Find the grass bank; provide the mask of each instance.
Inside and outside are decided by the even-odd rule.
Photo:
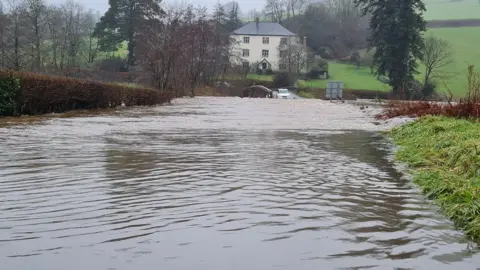
[[[444,215],[451,219],[459,229],[463,231],[476,242],[480,244],[480,123],[471,121],[440,116],[428,116],[403,126],[394,129],[389,133],[400,148],[396,154],[398,160],[406,163],[413,169],[414,181],[422,190],[428,198],[434,200],[443,211]]]

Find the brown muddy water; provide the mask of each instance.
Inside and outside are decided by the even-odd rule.
[[[51,119],[35,124],[0,128],[0,245],[1,269],[79,270],[128,269],[221,270],[311,269],[474,269],[480,266],[480,253],[469,245],[463,234],[454,229],[405,177],[396,171],[390,159],[391,146],[377,131],[383,127],[372,124],[358,109],[316,100],[291,100],[216,98],[178,99],[173,106],[128,109],[99,113],[95,116]]]

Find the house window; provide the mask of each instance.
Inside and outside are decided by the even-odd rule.
[[[281,38],[280,43],[280,45],[286,45],[287,43],[287,38]]]
[[[263,44],[269,44],[269,37],[263,37],[262,42],[263,40]]]
[[[248,44],[250,43],[250,37],[243,37],[243,43]]]
[[[281,58],[285,58],[287,55],[285,50],[281,50],[280,52],[280,56]]]
[[[249,57],[249,49],[243,49],[242,52],[243,57]]]
[[[249,67],[249,62],[245,61],[242,63],[243,68],[248,69]]]
[[[282,70],[286,70],[287,69],[287,65],[284,63],[280,63],[279,65],[279,69]]]
[[[262,57],[268,57],[269,55],[269,50],[262,50]]]

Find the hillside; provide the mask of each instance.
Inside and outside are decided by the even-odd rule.
[[[466,19],[480,19],[480,2],[477,0],[423,0],[427,7],[427,11],[425,14],[425,20],[443,20]]]

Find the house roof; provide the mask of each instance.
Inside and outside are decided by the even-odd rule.
[[[288,30],[278,23],[268,22],[259,22],[257,27],[257,22],[251,22],[246,24],[240,28],[232,32],[232,34],[237,35],[252,35],[275,36],[294,36],[295,34]]]

